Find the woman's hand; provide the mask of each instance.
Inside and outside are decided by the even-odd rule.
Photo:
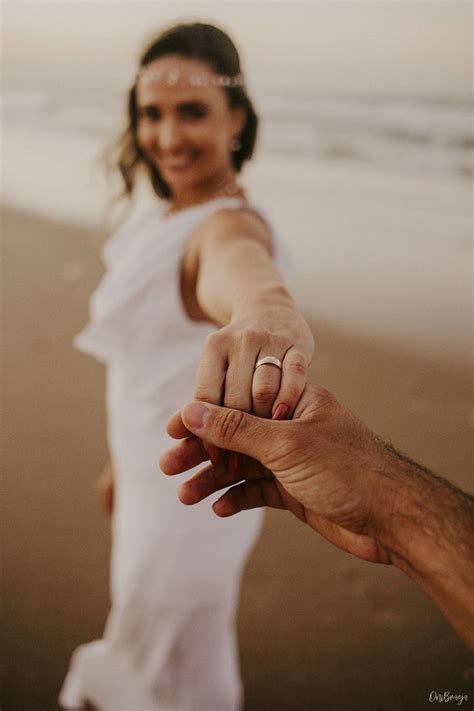
[[[196,378],[194,395],[196,399],[251,413],[261,417],[270,417],[278,411],[278,419],[290,418],[305,388],[307,369],[311,362],[314,350],[314,341],[309,327],[284,290],[277,289],[274,295],[267,295],[264,303],[252,305],[247,304],[244,312],[237,311],[229,324],[209,336],[205,341]],[[282,363],[281,369],[274,364],[264,364],[255,369],[256,363],[267,355],[276,358]]]
[[[100,504],[105,513],[107,513],[110,517],[113,513],[114,497],[114,471],[111,462],[109,461],[96,481],[96,488],[98,493]]]

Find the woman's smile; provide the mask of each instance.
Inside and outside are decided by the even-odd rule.
[[[199,152],[195,150],[184,150],[168,155],[164,155],[159,152],[157,153],[155,162],[156,162],[158,168],[164,171],[168,171],[180,173],[193,166],[199,157]]]

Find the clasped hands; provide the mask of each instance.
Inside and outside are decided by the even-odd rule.
[[[312,338],[304,320],[295,313],[294,334],[288,337],[287,318],[281,332],[275,322],[268,331],[233,323],[209,336],[204,347],[196,381],[195,402],[187,405],[170,419],[167,430],[170,436],[181,441],[160,458],[161,470],[168,475],[181,473],[210,460],[209,464],[178,488],[178,495],[183,504],[194,504],[223,489],[229,489],[213,505],[214,512],[222,518],[253,507],[268,506],[288,509],[337,546],[366,560],[389,563],[389,554],[377,539],[372,506],[376,490],[375,479],[369,473],[387,454],[382,441],[356,419],[325,389],[306,384],[306,369],[312,357]],[[268,354],[282,360],[282,373],[275,365],[263,365],[254,372],[255,362]]]
[[[260,417],[270,418],[280,404],[286,406],[286,415],[291,416],[304,390],[307,370],[313,357],[314,342],[310,329],[301,315],[292,304],[279,301],[275,305],[247,307],[244,312],[252,311],[252,316],[235,314],[230,323],[207,337],[203,347],[195,381],[194,395],[195,399],[253,414]],[[282,365],[281,370],[274,365],[268,364],[255,369],[256,362],[268,356],[278,359]]]
[[[168,475],[181,473],[210,459],[210,463],[178,487],[178,495],[183,504],[194,504],[219,491],[227,489],[213,505],[214,512],[221,517],[231,516],[245,509],[266,506],[287,509],[340,549],[371,562],[393,564],[416,581],[438,606],[468,645],[474,649],[474,625],[472,543],[474,539],[474,499],[396,450],[360,422],[326,390],[320,386],[305,384],[299,367],[277,381],[278,369],[274,366],[262,366],[256,370],[270,369],[257,387],[250,385],[252,375],[244,357],[238,360],[225,372],[225,355],[213,361],[226,387],[232,384],[232,396],[224,395],[224,408],[210,401],[196,400],[184,406],[168,423],[168,434],[181,441],[160,458],[161,470]],[[263,405],[260,388],[263,381],[271,396],[264,400],[267,419],[235,407],[237,392],[233,388],[238,379],[237,364],[244,363],[245,382],[252,392],[252,409]],[[293,396],[294,409],[288,411],[289,420],[277,421],[284,398]],[[217,448],[239,453],[230,457],[216,456]],[[253,363],[261,354],[254,349]]]
[[[267,418],[274,416],[280,419],[291,418],[306,384],[306,373],[313,357],[314,343],[310,329],[301,315],[291,303],[280,299],[277,303],[248,305],[236,311],[230,323],[207,337],[203,347],[195,381],[194,395],[195,399]],[[265,364],[256,369],[256,364],[259,360],[269,356],[281,362],[281,368],[271,364]],[[219,454],[212,444],[207,450],[212,461],[217,464]],[[237,466],[238,456],[228,456],[228,463],[232,470]]]

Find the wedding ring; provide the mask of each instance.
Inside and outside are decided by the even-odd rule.
[[[255,370],[262,365],[267,364],[271,364],[277,366],[281,371],[282,369],[282,365],[281,361],[277,358],[272,356],[268,356],[258,360],[255,366]]]

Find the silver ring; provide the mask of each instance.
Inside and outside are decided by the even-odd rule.
[[[277,366],[281,371],[282,369],[282,365],[281,361],[277,358],[272,356],[268,356],[258,360],[255,366],[255,370],[262,365],[267,364],[271,364]]]

